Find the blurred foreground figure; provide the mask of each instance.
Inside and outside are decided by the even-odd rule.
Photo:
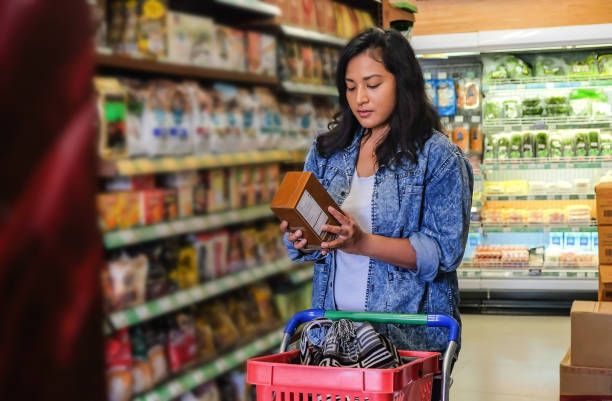
[[[2,128],[0,152],[1,189],[0,202],[0,400],[104,400],[104,365],[99,276],[102,248],[96,224],[94,195],[96,190],[94,133],[92,123],[95,117],[91,90],[92,56],[89,10],[84,0],[0,0],[0,124]]]

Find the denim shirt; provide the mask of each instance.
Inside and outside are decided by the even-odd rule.
[[[462,259],[468,234],[473,184],[473,176],[471,166],[460,149],[441,133],[435,131],[418,154],[418,163],[407,161],[395,164],[393,168],[382,166],[376,171],[372,202],[372,234],[395,238],[408,238],[417,255],[417,269],[405,269],[371,258],[367,281],[365,311],[404,313],[449,314],[461,323],[458,309],[459,293],[456,270]],[[364,130],[360,129],[350,146],[325,158],[316,151],[316,139],[306,159],[304,171],[312,171],[340,207],[348,195],[358,155],[361,138]],[[319,250],[307,255],[295,249],[285,236],[284,242],[289,256],[293,261],[314,261],[312,307],[336,310],[334,293],[335,259],[333,252],[323,256]],[[375,325],[376,329],[387,336],[400,349],[438,351],[445,350],[447,343],[447,329],[422,326]]]

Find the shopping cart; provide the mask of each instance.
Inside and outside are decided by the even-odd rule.
[[[311,309],[297,313],[286,326],[279,354],[249,359],[247,363],[247,383],[256,385],[257,401],[430,401],[434,376],[441,373],[441,400],[449,401],[450,376],[451,364],[456,351],[459,327],[454,318],[444,315],[391,314],[368,312],[327,311],[320,309]],[[439,365],[440,352],[399,351],[400,357],[413,359],[394,369],[374,369],[307,366],[289,363],[299,357],[299,350],[286,352],[292,334],[300,324],[321,317],[333,320],[346,319],[391,324],[426,325],[430,327],[445,327],[449,329],[447,350],[444,352],[441,372]]]

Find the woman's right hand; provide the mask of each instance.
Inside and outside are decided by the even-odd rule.
[[[290,232],[288,230],[288,221],[283,220],[280,225],[280,230],[284,233],[289,232],[289,235],[287,236],[287,240],[293,243],[294,248],[298,250],[303,253],[312,253],[312,250],[305,250],[304,248],[307,244],[307,240],[304,238],[302,238],[302,231],[298,230],[292,233]]]

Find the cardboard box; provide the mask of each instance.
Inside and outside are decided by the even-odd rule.
[[[567,401],[574,400],[589,401],[609,399],[612,392],[612,369],[593,368],[574,366],[572,359],[572,351],[570,348],[560,364],[560,399]],[[587,399],[583,396],[591,396]],[[571,396],[582,396],[575,398]]]
[[[601,303],[601,301],[608,302],[612,301],[612,265],[599,265],[599,290],[598,299]]]
[[[597,211],[597,225],[612,225],[612,182],[605,182],[599,184],[595,186],[596,199]]]
[[[336,235],[320,230],[323,224],[340,225],[337,221],[328,211],[328,206],[341,210],[325,189],[311,172],[288,172],[283,179],[279,188],[270,206],[275,215],[281,220],[286,220],[289,224],[289,230],[293,232],[299,230],[303,231],[303,236],[307,241],[307,249],[320,249],[320,243],[327,241],[332,241]]]
[[[210,66],[214,63],[215,47],[215,28],[213,20],[210,18],[187,14],[172,11],[168,13],[167,24],[168,59],[173,62],[203,66]]]
[[[612,226],[603,226],[599,225],[598,228],[598,242],[599,264],[612,265]]]
[[[612,341],[610,341],[610,333],[612,333],[612,303],[606,302],[578,301],[574,301],[571,310],[571,339],[572,361],[575,366],[603,368],[612,369]]]

